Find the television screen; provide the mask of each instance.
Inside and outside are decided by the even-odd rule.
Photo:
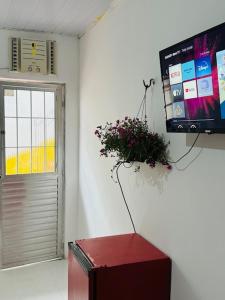
[[[160,51],[160,60],[164,94],[166,117],[167,132],[195,132],[218,133],[225,133],[225,23],[224,23],[168,48]]]

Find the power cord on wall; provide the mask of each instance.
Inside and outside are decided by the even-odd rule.
[[[175,161],[168,161],[169,163],[174,164],[178,163],[179,162],[191,152],[195,145],[200,135],[200,134],[199,132],[195,139],[192,145],[187,152],[178,159]]]

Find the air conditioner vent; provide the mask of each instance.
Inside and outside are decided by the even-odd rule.
[[[48,57],[47,62],[48,74],[56,74],[56,43],[55,41],[47,41],[47,50],[48,52],[47,59]]]
[[[19,72],[20,70],[20,39],[16,38],[12,38],[11,41],[11,53],[10,70],[12,71]]]
[[[48,41],[36,39],[12,38],[11,37],[10,42],[11,48],[10,70],[16,72],[30,73],[49,74],[56,74],[55,64],[56,64],[55,58],[55,54],[56,42],[54,41]]]

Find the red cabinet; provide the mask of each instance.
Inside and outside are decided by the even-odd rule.
[[[125,235],[112,236],[90,239],[80,240],[73,243],[69,243],[69,263],[68,276],[69,282],[68,287],[69,291],[69,300],[170,300],[171,270],[171,259],[138,234],[127,234]]]

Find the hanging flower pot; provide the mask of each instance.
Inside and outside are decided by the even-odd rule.
[[[168,169],[172,168],[168,162],[168,155],[167,144],[162,136],[149,130],[149,128],[146,120],[143,121],[138,118],[132,118],[126,117],[122,120],[118,120],[114,123],[108,123],[104,126],[98,126],[95,132],[96,135],[99,139],[103,147],[100,151],[101,156],[106,157],[117,157],[119,161],[131,163],[132,162],[139,162],[148,164],[150,167],[154,168],[156,164],[160,164],[165,165]]]

